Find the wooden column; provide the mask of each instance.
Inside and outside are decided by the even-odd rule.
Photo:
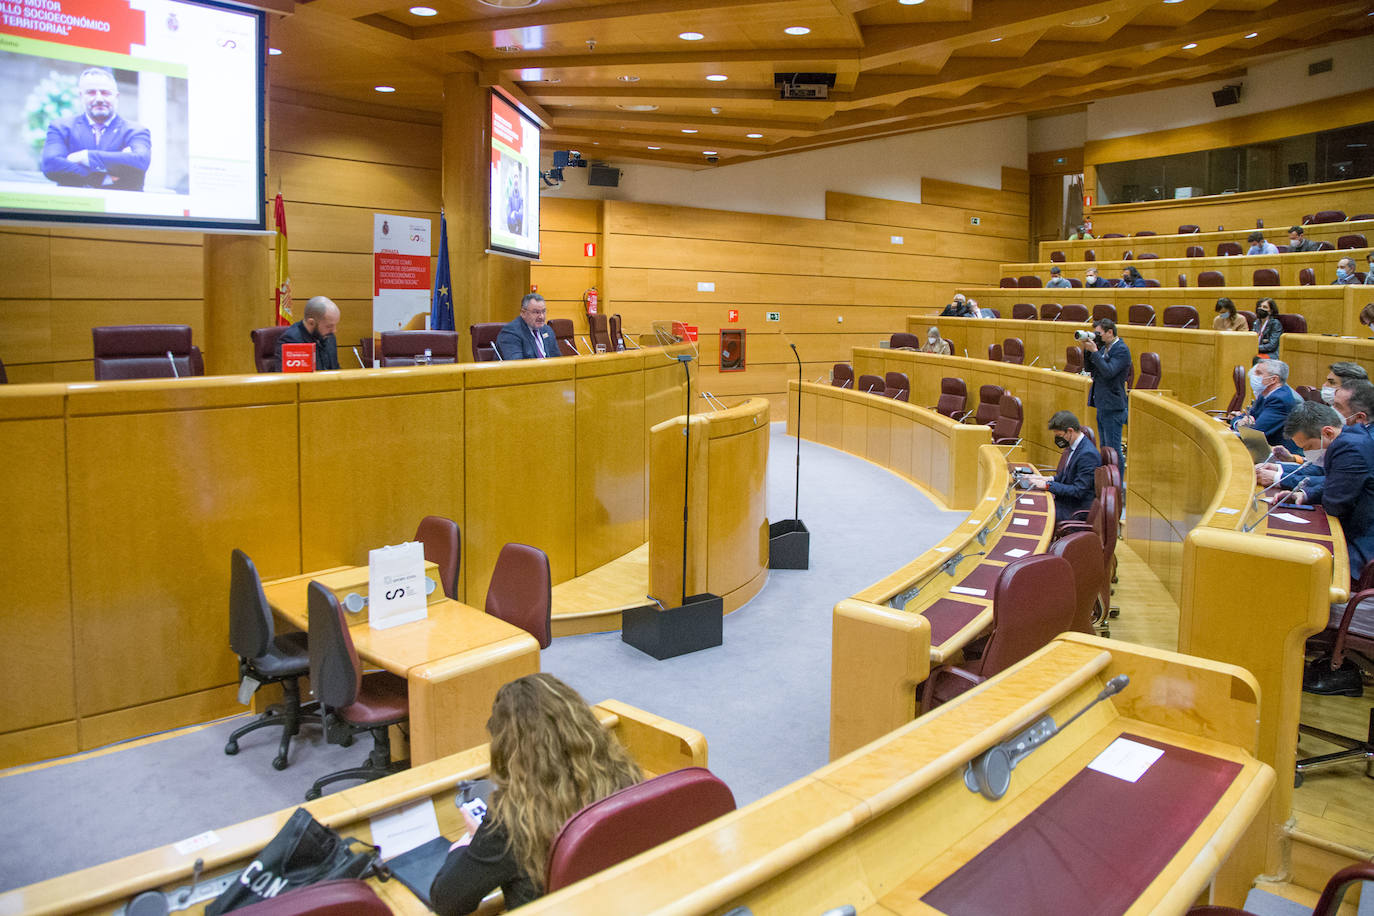
[[[487,87],[479,85],[476,74],[449,74],[444,78],[443,141],[443,196],[448,222],[450,264],[454,290],[454,325],[463,336],[471,323],[512,319],[518,312],[520,297],[529,290],[530,272],[529,261],[486,253],[488,242],[488,189],[490,178],[490,116]]]
[[[218,375],[252,373],[256,372],[249,333],[253,328],[271,325],[275,322],[270,297],[272,288],[270,235],[217,235],[206,233],[203,244],[204,284],[204,339],[198,343],[204,353],[207,375]]]

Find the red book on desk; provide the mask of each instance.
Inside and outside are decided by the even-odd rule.
[[[315,372],[315,345],[310,343],[286,343],[282,345],[281,360],[281,372],[288,373]]]

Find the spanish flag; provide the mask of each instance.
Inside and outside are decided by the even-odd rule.
[[[288,245],[283,196],[279,193],[275,198],[274,211],[276,230],[276,284],[275,288],[276,322],[278,326],[289,326],[295,322],[291,294],[291,285],[288,266]]]

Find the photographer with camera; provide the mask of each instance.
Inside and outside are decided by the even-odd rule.
[[[1084,351],[1085,368],[1092,378],[1088,404],[1097,410],[1098,442],[1102,448],[1114,448],[1121,459],[1123,475],[1125,462],[1122,450],[1122,429],[1127,417],[1127,397],[1126,384],[1134,371],[1129,347],[1117,336],[1117,326],[1114,320],[1104,318],[1093,322],[1094,333],[1075,332]]]

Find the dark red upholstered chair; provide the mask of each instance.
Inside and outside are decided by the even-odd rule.
[[[1084,252],[1084,261],[1096,261],[1096,255],[1095,250],[1089,249]]]
[[[1050,262],[1061,263],[1066,262],[1065,252],[1058,250],[1050,252]]]
[[[1094,625],[1105,621],[1108,608],[1102,604],[1102,593],[1110,594],[1110,582],[1103,560],[1102,542],[1091,532],[1075,532],[1051,543],[1046,553],[1066,560],[1072,568],[1075,590],[1075,610],[1071,630],[1091,635],[1095,633]]]
[[[1089,320],[1089,313],[1086,305],[1080,304],[1065,304],[1060,313],[1060,320],[1066,322],[1085,322]]]
[[[375,338],[369,334],[368,336],[360,338],[358,345],[359,351],[358,356],[361,357],[362,365],[360,368],[371,368],[374,364],[374,356]]]
[[[870,374],[863,374],[859,378],[855,389],[861,392],[882,394],[886,389],[885,379],[881,376]]]
[[[267,373],[272,371],[275,358],[277,341],[289,326],[256,328],[250,331],[250,337],[252,341],[255,366],[256,371],[260,373]]]
[[[1128,249],[1129,250],[1124,251],[1120,259],[1124,261],[1129,261],[1134,259],[1134,254],[1132,250]]]
[[[973,420],[977,424],[990,426],[994,425],[1000,413],[1000,403],[1005,391],[1000,385],[986,384],[979,387],[979,400]]]
[[[1135,388],[1143,390],[1154,390],[1159,388],[1162,372],[1159,354],[1147,351],[1141,354],[1140,361],[1140,373],[1135,382]]]
[[[1321,402],[1320,390],[1312,386],[1302,385],[1293,386],[1295,391],[1303,400],[1315,402]]]
[[[1374,214],[1366,213],[1362,213],[1360,214],[1356,214],[1349,217],[1349,221],[1353,222],[1355,221],[1374,220]]]
[[[1315,285],[1315,271],[1311,268],[1301,268],[1298,275],[1299,283],[1302,286],[1306,286]]]
[[[1275,246],[1279,254],[1280,253],[1290,253],[1291,249],[1289,245],[1283,244],[1285,245],[1276,244]]]
[[[1003,361],[1007,363],[1019,365],[1024,364],[1024,346],[1023,341],[1019,338],[1011,337],[1005,339],[1003,343]]]
[[[1353,912],[1353,906],[1348,904],[1343,909],[1342,904],[1350,887],[1360,882],[1374,881],[1374,863],[1358,862],[1340,870],[1330,878],[1312,911],[1312,916],[1336,916],[1340,912]],[[1193,907],[1187,912],[1187,916],[1257,916],[1250,911],[1221,905],[1203,905]],[[1362,895],[1360,905],[1364,908],[1364,899]],[[1370,893],[1366,886],[1364,893]],[[1265,912],[1276,912],[1271,909]],[[1285,909],[1285,913],[1293,911]]]
[[[232,756],[238,753],[240,739],[248,733],[263,728],[281,726],[283,730],[277,754],[273,761],[274,769],[283,770],[287,767],[291,738],[298,734],[301,722],[321,722],[316,703],[302,707],[298,681],[310,672],[305,633],[296,633],[280,636],[275,635],[273,614],[263,591],[260,577],[252,560],[243,551],[236,549],[231,552],[231,569],[229,599],[229,645],[239,659],[239,678],[250,677],[262,684],[281,684],[284,701],[233,732],[225,745],[225,753]]]
[[[854,386],[854,375],[852,367],[846,363],[838,363],[833,365],[832,372],[831,385],[835,387],[852,389]]]
[[[618,313],[608,315],[608,328],[612,351],[621,352],[626,350],[626,344],[623,332],[623,324],[621,315]]]
[[[999,280],[999,288],[1018,288],[1018,284],[1016,278],[1008,278],[1004,277]]]
[[[941,392],[937,403],[932,409],[944,416],[960,421],[966,413],[967,397],[967,389],[963,378],[945,377],[941,381]]]
[[[1084,357],[1082,347],[1071,345],[1066,347],[1066,359],[1063,371],[1070,373],[1079,374],[1083,371],[1084,365]]]
[[[1153,306],[1148,304],[1133,304],[1128,309],[1128,324],[1133,325],[1147,326],[1154,325],[1156,320],[1156,315]]]
[[[1136,256],[1138,260],[1158,259],[1159,256],[1155,253],[1147,252],[1143,252]]]
[[[1093,305],[1091,315],[1093,321],[1105,319],[1117,320],[1117,311],[1115,305],[1107,303],[1101,303]]]
[[[546,885],[549,894],[655,847],[735,810],[735,799],[728,786],[704,768],[690,767],[664,774],[620,790],[582,809],[567,821],[552,840]]]
[[[1142,230],[1134,233],[1134,237],[1146,237],[1155,236],[1158,234],[1156,232],[1148,230]]]
[[[92,328],[94,366],[94,377],[97,381],[131,379],[185,377],[195,375],[191,327],[184,325],[131,325],[96,327]]]
[[[388,672],[375,672],[364,676],[342,609],[333,592],[318,581],[311,581],[307,586],[310,676],[311,687],[324,712],[326,738],[331,743],[341,743],[360,732],[371,732],[375,744],[364,765],[335,772],[319,778],[306,793],[306,800],[320,798],[324,787],[338,781],[359,779],[365,781],[383,777],[405,768],[408,763],[392,761],[388,727],[407,721],[409,712],[406,679]]]
[[[1238,242],[1219,242],[1217,249],[1217,257],[1234,256],[1241,256],[1244,252],[1242,247]]]
[[[900,349],[919,350],[921,346],[921,339],[915,334],[904,332],[895,332],[890,337],[889,345],[891,349]]]
[[[1336,248],[1340,250],[1349,249],[1355,249],[1368,247],[1366,237],[1361,233],[1343,235],[1339,237],[1336,244]]]
[[[597,313],[587,315],[590,343],[592,352],[613,352],[614,348],[610,338],[608,317],[604,314]]]
[[[548,324],[553,330],[559,345],[561,355],[566,356],[579,355],[575,340],[575,326],[572,319],[564,318],[548,319]]]
[[[1328,251],[1335,250],[1335,246],[1329,241],[1322,240],[1317,242],[1317,251]]]
[[[1247,393],[1246,374],[1246,368],[1237,364],[1233,369],[1232,377],[1234,390],[1233,396],[1225,409],[1209,409],[1203,412],[1215,416],[1240,410],[1243,405]]]
[[[1308,331],[1308,326],[1305,318],[1302,314],[1287,313],[1283,313],[1278,316],[1281,325],[1285,334],[1306,334]]]
[[[1115,448],[1109,447],[1103,447],[1099,449],[1100,459],[1100,465],[1104,466],[1109,465],[1113,465],[1119,468],[1120,464],[1119,454]]]
[[[1033,320],[1038,317],[1035,306],[1027,303],[1015,303],[1012,307],[1011,318],[1018,320]]]
[[[1043,282],[1039,276],[1031,275],[1022,275],[1017,278],[1017,286],[1020,288],[1043,288]]]
[[[1253,330],[1257,319],[1254,311],[1238,310],[1238,314],[1242,315],[1246,319],[1247,325],[1247,330]]]
[[[425,516],[418,525],[414,539],[423,545],[425,560],[437,564],[442,591],[450,599],[457,600],[458,573],[460,569],[461,537],[458,525],[451,519],[439,516]]]
[[[1062,307],[1059,303],[1047,302],[1040,305],[1038,319],[1048,321],[1058,320],[1062,311]]]
[[[971,689],[1042,648],[1058,635],[1073,628],[1077,610],[1072,566],[1062,556],[1036,555],[1013,560],[999,574],[993,590],[993,626],[982,656],[962,666],[942,665],[932,670],[922,690],[922,710],[927,712]]]
[[[994,362],[1003,362],[1002,345],[995,343],[988,345],[987,352],[987,359]]]
[[[379,359],[381,367],[415,366],[418,358],[422,358],[426,350],[430,351],[429,363],[450,364],[458,362],[458,335],[456,331],[416,331],[385,331],[381,333],[379,344]]]
[[[1177,234],[1193,234],[1201,232],[1199,225],[1187,224],[1184,225],[1180,225],[1177,230]]]
[[[1126,238],[1127,236],[1121,233],[1105,233],[1099,236],[1100,239],[1113,239]]]
[[[8,379],[3,360],[0,360],[0,384],[8,384]]]
[[[1301,225],[1308,226],[1306,225],[1311,225],[1313,221],[1313,217],[1309,214],[1310,215],[1304,215],[1301,220]]]
[[[1185,256],[1189,258],[1200,257],[1205,257],[1205,249],[1201,246],[1195,245],[1191,245],[1186,247]]]
[[[1196,330],[1199,326],[1199,316],[1196,308],[1188,305],[1174,305],[1165,308],[1162,323],[1164,327],[1191,328]]]
[[[302,887],[236,910],[242,916],[388,916],[392,912],[365,881],[358,879],[336,879]]]
[[[505,323],[499,322],[488,322],[469,325],[470,337],[473,358],[474,362],[499,361],[499,356],[496,351],[495,341]]]
[[[1081,279],[1076,278],[1067,278],[1071,288],[1079,289],[1083,288],[1083,284]]]
[[[1177,285],[1181,288],[1186,288],[1188,285],[1188,279],[1186,273],[1177,273]]]
[[[910,385],[908,376],[904,373],[893,371],[885,372],[885,396],[901,402],[908,402]]]
[[[1253,271],[1252,278],[1252,286],[1277,286],[1281,285],[1279,272],[1275,269],[1271,268],[1258,268]]]
[[[541,648],[547,648],[551,643],[551,576],[548,558],[542,550],[520,543],[506,543],[498,556],[488,589],[485,604],[486,613],[522,629],[534,636]]]
[[[1225,276],[1219,271],[1207,270],[1199,272],[1196,285],[1199,287],[1221,287],[1226,285]]]
[[[1343,211],[1335,210],[1322,210],[1315,213],[1312,218],[1312,224],[1320,224],[1346,221],[1346,215]]]
[[[1161,282],[1151,278],[1144,278],[1145,288],[1161,288]]]
[[[991,429],[993,443],[999,445],[1013,445],[1018,444],[1024,417],[1022,401],[1009,393],[1004,393],[999,403],[999,414]]]

